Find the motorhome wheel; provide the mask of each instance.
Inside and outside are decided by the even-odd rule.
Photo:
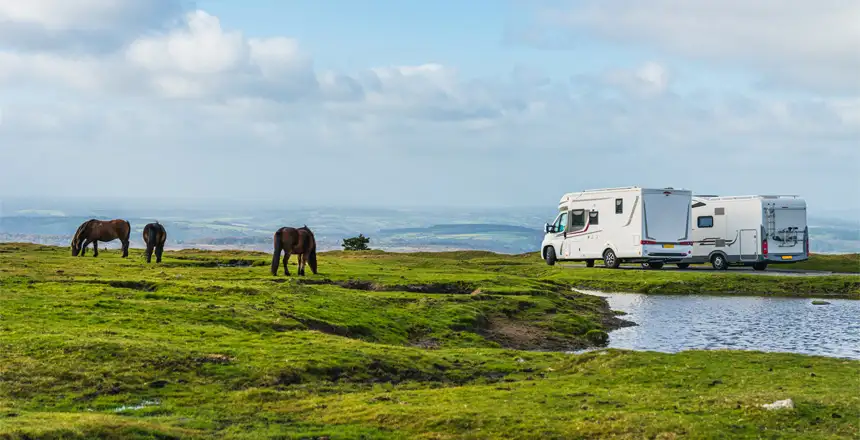
[[[556,261],[556,257],[553,246],[550,246],[546,248],[545,253],[545,259],[546,263],[550,266],[554,265]]]
[[[605,267],[610,268],[618,268],[620,264],[616,256],[616,255],[612,249],[607,249],[604,253],[604,263]]]
[[[590,260],[586,260],[586,267],[594,267],[595,263],[594,260],[588,259]]]
[[[768,265],[766,262],[757,262],[759,263],[754,263],[753,266],[754,270],[758,271],[762,271],[766,269]]]
[[[680,269],[686,269],[691,265],[688,263],[678,263],[677,266]]]
[[[717,254],[712,257],[712,265],[714,269],[719,270],[726,270],[728,265],[727,266],[727,262],[725,258],[722,254]]]

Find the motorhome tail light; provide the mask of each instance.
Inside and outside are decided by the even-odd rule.
[[[641,240],[640,243],[642,245],[652,245],[657,244],[656,241],[650,240]]]
[[[767,256],[768,254],[768,243],[766,239],[762,241],[762,252],[764,256]]]
[[[807,235],[805,242],[805,252],[807,257],[809,256],[810,252],[810,247],[809,238]]]
[[[693,242],[691,241],[683,241],[679,243],[681,244],[679,245],[684,246],[692,246],[693,244]]]

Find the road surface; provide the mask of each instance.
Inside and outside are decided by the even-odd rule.
[[[757,271],[750,267],[739,266],[737,267],[730,267],[726,270],[722,271],[718,271],[709,266],[691,266],[685,269],[680,269],[673,264],[664,265],[660,270],[643,268],[640,264],[622,264],[617,270],[641,270],[667,272],[715,273],[735,273],[747,275],[774,276],[820,276],[837,275],[860,276],[860,274],[842,273],[836,273],[828,271],[822,271],[791,269],[786,267],[780,268],[775,268],[769,267],[763,271]],[[584,268],[584,264],[571,264],[557,263],[559,266],[567,268]],[[595,268],[601,269],[610,270],[602,266],[601,262],[595,262]]]

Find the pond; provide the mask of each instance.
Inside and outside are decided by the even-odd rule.
[[[746,296],[652,295],[622,293],[582,292],[605,297],[612,309],[627,312],[621,318],[638,324],[610,332],[609,347],[623,349],[674,352],[690,349],[730,349],[796,353],[856,359],[860,359],[860,300],[827,299],[828,305],[814,305],[814,299]]]

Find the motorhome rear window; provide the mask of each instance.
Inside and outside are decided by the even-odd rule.
[[[598,225],[599,219],[599,215],[598,211],[590,211],[589,216],[589,224],[594,225]]]
[[[618,214],[622,214],[623,212],[623,200],[622,198],[619,198],[615,199],[615,213]]]
[[[697,218],[697,226],[700,228],[709,228],[713,227],[713,217],[711,216],[701,216]]]

